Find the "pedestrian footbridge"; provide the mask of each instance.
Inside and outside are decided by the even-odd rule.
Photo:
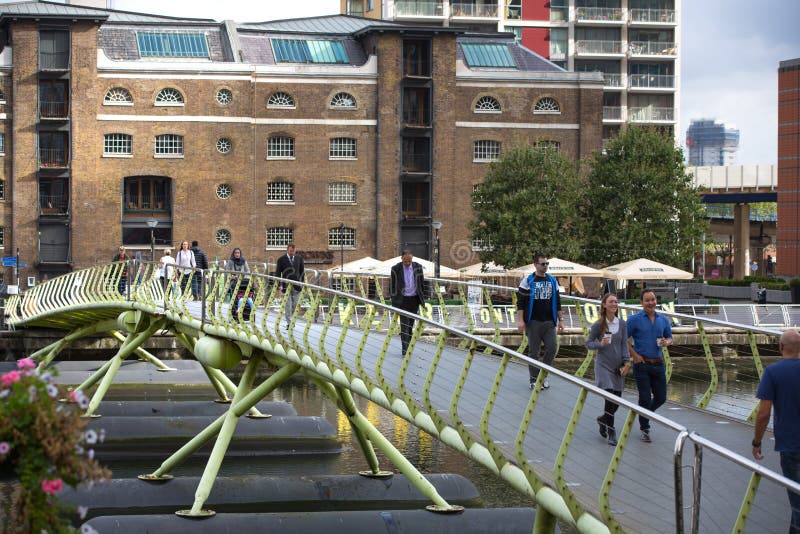
[[[227,412],[141,479],[160,480],[207,442],[215,443],[192,503],[178,513],[196,518],[214,513],[204,507],[240,416],[261,417],[255,405],[293,375],[301,373],[316,384],[345,414],[366,458],[364,476],[390,477],[390,467],[406,475],[429,500],[431,512],[458,512],[357,408],[353,395],[369,399],[494,472],[501,479],[530,498],[537,508],[534,532],[553,532],[557,522],[579,532],[786,532],[790,513],[785,488],[800,491],[800,486],[780,476],[777,455],[770,451],[762,464],[749,459],[751,435],[750,409],[737,418],[713,412],[719,376],[705,333],[707,328],[726,328],[741,358],[762,369],[759,347],[776,343],[780,330],[724,323],[713,316],[670,315],[683,325],[695,323],[703,344],[705,393],[692,405],[670,401],[656,414],[651,413],[654,443],[640,443],[635,418],[642,411],[627,393],[617,414],[618,444],[614,448],[599,437],[595,419],[608,395],[583,377],[594,356],[590,352],[574,374],[544,366],[534,390],[529,389],[525,340],[516,351],[503,347],[497,318],[493,328],[477,331],[468,296],[482,293],[491,318],[496,317],[488,287],[432,281],[433,305],[418,317],[409,352],[403,356],[400,349],[398,311],[386,303],[386,280],[374,277],[353,277],[340,281],[345,293],[311,284],[297,284],[303,295],[287,326],[284,316],[287,299],[273,276],[219,271],[182,273],[164,289],[153,264],[128,262],[98,266],[57,277],[7,301],[6,324],[13,329],[44,327],[64,330],[63,338],[32,355],[44,368],[73,340],[104,333],[120,342],[117,354],[78,387],[92,396],[86,414],[94,414],[124,360],[133,355],[148,360],[161,371],[176,373],[142,347],[147,338],[169,331],[198,359],[221,398],[233,399]],[[243,287],[252,296],[254,312],[248,319],[242,306],[234,312],[229,301],[230,289]],[[586,323],[578,305],[570,316],[572,330],[579,332]],[[237,385],[223,372],[243,363],[245,368]],[[201,283],[199,300],[193,300],[190,280],[195,273]],[[257,372],[267,366],[274,372],[257,384]],[[376,448],[394,465],[379,465]],[[668,374],[679,368],[678,357],[668,362]],[[543,377],[548,376],[551,388],[541,389]]]

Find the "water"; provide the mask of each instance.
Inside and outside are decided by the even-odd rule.
[[[299,380],[292,380],[273,392],[266,400],[290,402],[300,415],[326,417],[338,430],[343,449],[341,454],[251,457],[231,457],[224,459],[219,476],[270,475],[302,476],[308,475],[353,474],[369,468],[344,416],[332,402],[312,383]],[[485,507],[507,507],[532,506],[530,499],[513,489],[487,469],[460,454],[411,424],[371,402],[357,396],[355,400],[360,411],[423,473],[453,473],[463,475],[476,485]],[[719,376],[718,390],[708,408],[736,418],[745,418],[755,405],[754,393],[757,386],[757,373],[750,358],[730,358],[716,362]],[[697,358],[676,359],[668,394],[670,400],[695,405],[708,388],[708,369],[704,360]],[[215,398],[214,392],[210,388],[193,386],[184,390],[172,387],[168,393],[147,388],[147,399],[196,400]],[[159,466],[161,460],[107,461],[116,478],[129,477],[151,472]],[[197,457],[176,468],[171,474],[177,476],[200,476],[205,465],[206,457]],[[117,400],[143,397],[133,390],[112,387],[106,400]],[[392,464],[376,449],[382,469],[394,470]],[[574,371],[579,362],[573,361],[556,362],[561,368]],[[627,398],[636,398],[630,391]],[[518,372],[527,372],[521,366]]]

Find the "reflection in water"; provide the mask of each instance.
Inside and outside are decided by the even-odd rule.
[[[273,392],[267,400],[290,402],[300,415],[326,417],[339,431],[340,440],[346,449],[340,454],[225,458],[219,476],[264,475],[279,475],[296,476],[330,474],[353,474],[369,468],[346,418],[328,398],[312,383],[294,379]],[[355,396],[356,405],[372,424],[423,473],[450,473],[461,474],[473,482],[481,494],[484,505],[490,507],[531,506],[530,500],[513,489],[487,469],[462,455],[416,427],[368,400]],[[720,375],[718,391],[709,405],[710,409],[739,417],[746,416],[754,405],[753,394],[757,385],[757,374],[751,362],[733,360],[716,364]],[[708,386],[708,372],[704,361],[698,360],[693,362],[683,361],[676,363],[669,387],[669,397],[672,401],[694,404],[701,398]],[[145,461],[110,462],[115,477],[126,477],[152,471],[161,462]],[[205,457],[196,457],[172,472],[177,476],[201,476],[205,463]],[[214,398],[212,389],[198,390],[195,386],[191,394],[195,400]],[[191,399],[185,392],[178,392],[174,389],[163,397],[185,400]],[[383,454],[376,450],[382,469],[396,471]],[[119,390],[112,388],[108,397],[120,398]],[[630,395],[635,397],[633,380],[627,382]],[[129,392],[122,397],[134,398],[133,392]],[[520,372],[527,372],[524,368],[520,366]],[[158,397],[148,395],[152,400]]]

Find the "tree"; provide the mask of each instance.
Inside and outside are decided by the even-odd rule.
[[[586,193],[588,245],[584,252],[584,261],[597,264],[608,265],[643,257],[683,268],[693,255],[694,249],[700,247],[701,237],[707,225],[700,197],[685,169],[682,150],[674,146],[673,136],[651,129],[629,124],[608,144],[605,151],[594,156]]]
[[[576,163],[550,148],[532,146],[526,143],[518,143],[505,152],[500,160],[491,164],[483,182],[473,194],[474,219],[469,223],[473,241],[480,241],[486,245],[480,255],[483,262],[492,262],[509,267],[515,267],[531,263],[536,253],[566,257],[576,257],[582,247],[581,217],[575,207],[583,185]]]

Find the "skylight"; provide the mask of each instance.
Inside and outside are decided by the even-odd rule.
[[[271,39],[275,55],[276,62],[282,63],[286,62],[291,63],[350,63],[343,43],[339,41],[317,40]]]
[[[137,32],[137,39],[140,55],[144,57],[210,57],[205,34],[194,32]]]
[[[508,48],[505,44],[488,43],[476,43],[466,44],[462,43],[461,46],[467,62],[470,67],[493,67],[516,68],[517,66]]]

